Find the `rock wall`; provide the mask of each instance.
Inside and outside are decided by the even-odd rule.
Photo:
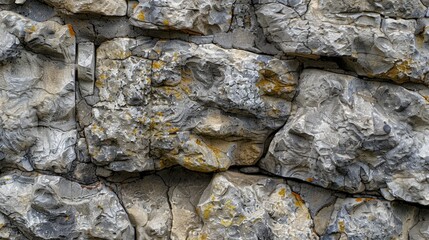
[[[429,239],[429,4],[428,0],[186,0],[103,0],[0,0],[0,239],[296,239]]]

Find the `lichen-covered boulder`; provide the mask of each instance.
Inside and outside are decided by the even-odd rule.
[[[317,235],[313,232],[312,228],[313,222],[306,206],[299,195],[291,191],[282,179],[276,179],[260,176],[254,176],[231,172],[223,172],[215,175],[210,184],[202,195],[197,207],[198,212],[203,222],[202,228],[191,232],[188,239],[214,239],[221,235],[223,238],[244,239],[317,239]]]
[[[85,129],[89,152],[97,165],[113,170],[137,171],[158,169],[177,164],[193,170],[206,172],[218,170],[225,170],[232,165],[253,165],[262,155],[266,139],[274,130],[282,126],[289,115],[291,101],[294,95],[297,78],[298,62],[291,60],[282,60],[239,50],[226,50],[211,44],[197,45],[179,41],[165,41],[147,38],[137,39],[125,39],[121,38],[104,43],[97,49],[97,79],[95,85],[99,100],[93,107],[92,113],[94,117],[92,124]]]
[[[427,181],[428,176],[425,170],[429,159],[429,128],[428,130],[429,118],[428,89],[412,91],[400,86],[387,83],[365,81],[355,77],[316,70],[305,70],[301,75],[299,91],[294,103],[293,112],[286,125],[276,135],[271,143],[267,155],[260,162],[260,166],[270,172],[286,177],[296,178],[325,187],[353,193],[378,190],[389,200],[396,198],[425,205],[429,205],[429,185]]]
[[[8,219],[27,235],[34,239],[134,239],[134,230],[131,226],[127,214],[115,194],[101,183],[90,186],[83,186],[60,177],[54,176],[32,174],[27,175],[17,172],[13,172],[0,177],[0,212],[6,215]]]

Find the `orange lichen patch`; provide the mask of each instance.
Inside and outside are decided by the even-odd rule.
[[[152,66],[152,68],[156,70],[161,69],[164,65],[165,67],[165,62],[161,61],[153,61]]]
[[[384,78],[388,78],[398,83],[403,83],[409,80],[408,74],[409,75],[412,71],[412,69],[410,65],[412,64],[412,60],[410,58],[399,63],[397,63],[387,72],[381,75],[380,77]]]
[[[136,15],[136,19],[141,20],[139,21],[144,21],[145,19],[145,14],[141,11]]]
[[[292,192],[292,194],[294,197],[296,201],[295,202],[295,206],[299,207],[303,207],[304,206],[304,202],[301,197],[298,193]]]
[[[338,228],[341,233],[344,233],[345,231],[345,225],[344,221],[339,221],[338,224]]]
[[[279,78],[278,74],[270,70],[266,69],[259,70],[260,78],[256,85],[261,91],[264,95],[273,96],[284,98],[288,93],[292,93],[295,89],[295,84],[290,84],[282,83]]]
[[[75,36],[75,32],[71,24],[67,24],[68,29],[71,36],[74,37]]]
[[[286,189],[285,188],[281,188],[278,194],[283,198],[285,197],[286,193]]]
[[[306,181],[311,183],[312,182],[314,181],[314,178],[310,177],[306,179]]]
[[[366,202],[374,200],[374,198],[356,198],[355,201],[358,202],[364,202],[362,201]]]

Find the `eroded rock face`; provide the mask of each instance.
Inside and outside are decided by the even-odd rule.
[[[127,11],[127,2],[124,0],[102,0],[104,1],[96,0],[65,0],[67,1],[59,0],[42,0],[46,3],[52,6],[61,10],[65,10],[73,14],[85,13],[101,15],[110,16],[125,16]]]
[[[113,239],[133,239],[134,235],[134,230],[131,226],[127,215],[115,194],[110,190],[101,184],[92,186],[85,187],[60,177],[43,175],[32,175],[26,176],[17,172],[1,176],[0,181],[0,211],[8,216],[9,219],[21,229],[25,229],[27,234],[32,238],[51,239],[86,239],[90,238]]]
[[[341,0],[193,0],[185,1],[65,0],[0,0],[0,239],[199,239],[429,239],[429,197],[428,176],[429,144],[428,35],[428,0]]]
[[[270,178],[262,176],[253,176],[230,171],[212,176],[208,174],[196,173],[179,167],[175,167],[152,175],[120,185],[120,195],[129,214],[133,225],[137,227],[137,239],[215,239],[220,236],[237,239],[256,239],[260,238],[279,239],[291,238],[310,239],[317,239],[312,230],[312,220],[305,204],[298,194],[291,191],[283,180]]]
[[[260,1],[256,8],[259,21],[269,39],[274,42],[286,53],[316,57],[320,56],[341,57],[350,68],[360,75],[390,79],[397,82],[412,81],[422,82],[428,84],[426,75],[429,70],[427,64],[428,59],[427,40],[427,23],[425,16],[428,8],[419,1],[341,1],[309,0],[293,1],[286,4],[280,0],[275,1]]]
[[[204,172],[227,169],[231,165],[254,165],[262,154],[266,137],[273,131],[283,125],[289,114],[291,100],[295,92],[298,63],[294,61],[277,59],[238,50],[225,50],[211,44],[199,46],[180,41],[162,41],[151,39],[122,39],[107,42],[97,49],[97,77],[96,84],[99,100],[92,110],[95,121],[85,129],[90,153],[95,163],[112,170],[137,171],[159,169],[175,164],[179,164],[190,169]]]
[[[301,75],[298,95],[295,100],[294,112],[283,129],[277,133],[271,144],[267,156],[259,162],[263,168],[273,173],[286,177],[296,178],[322,186],[354,193],[365,191],[380,190],[388,199],[392,197],[426,205],[429,204],[425,167],[429,158],[427,150],[429,145],[428,132],[429,107],[426,97],[427,91],[414,92],[399,86],[386,83],[364,81],[354,77],[315,70],[306,70]]]
[[[258,176],[252,176],[230,172],[226,172],[215,175],[209,186],[204,192],[198,204],[198,212],[204,224],[201,230],[190,233],[201,238],[206,238],[211,239],[221,235],[227,238],[248,239],[259,239],[263,238],[276,239],[317,239],[317,235],[310,229],[313,223],[307,208],[298,194],[292,192],[288,186],[282,180]]]
[[[233,6],[234,0],[214,1],[216,0],[180,0],[182,1],[172,0],[163,1],[151,0],[149,1],[142,0],[138,1],[129,1],[129,10],[130,20],[133,25],[143,28],[150,29],[178,30],[205,35],[229,31],[233,16]]]
[[[53,22],[38,23],[12,12],[0,11],[0,31],[2,35],[2,44],[0,52],[0,152],[1,167],[16,167],[30,171],[34,169],[65,173],[70,170],[71,165],[75,158],[74,145],[76,141],[76,134],[74,113],[75,101],[74,63],[75,51],[75,43],[74,34],[71,26],[63,26]]]

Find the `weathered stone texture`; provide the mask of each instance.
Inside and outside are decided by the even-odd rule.
[[[80,13],[85,13],[102,15],[111,16],[125,16],[127,9],[127,2],[124,0],[65,0],[67,1],[59,0],[41,0],[52,6],[61,10],[65,10],[71,14]]]
[[[1,167],[13,166],[30,171],[34,169],[65,173],[70,170],[71,165],[75,158],[74,145],[76,141],[76,134],[74,113],[75,101],[74,59],[75,55],[75,43],[73,29],[69,26],[63,26],[53,22],[38,23],[14,13],[6,11],[0,11],[0,31],[5,44],[1,46],[0,85],[0,153]]]
[[[1,176],[0,179],[0,211],[8,216],[8,218],[33,239],[37,238],[46,239],[87,239],[91,238],[112,239],[133,239],[134,235],[134,230],[131,226],[127,215],[115,194],[110,190],[101,184],[85,187],[60,177],[43,175],[32,175],[26,176],[17,172]]]
[[[229,30],[232,21],[233,7],[234,0],[212,1],[214,0],[183,0],[179,1],[175,0],[157,1],[159,0],[142,1],[129,1],[129,10],[130,20],[133,25],[144,28],[151,29],[178,30],[194,33],[203,34],[211,34],[219,32],[225,32]]]
[[[425,167],[429,158],[427,150],[429,146],[428,132],[429,106],[426,97],[427,91],[415,92],[393,84],[361,80],[355,77],[316,70],[305,70],[301,75],[299,91],[294,103],[294,110],[286,125],[276,135],[271,144],[266,157],[260,161],[260,166],[268,171],[286,177],[296,178],[322,186],[354,193],[366,191],[380,190],[387,198],[397,198],[426,205],[429,204],[427,178]]]
[[[167,240],[250,239],[410,239],[414,240],[429,239],[429,111],[428,48],[429,0],[95,0],[0,0],[0,239],[163,239]]]
[[[125,39],[121,38],[104,43],[97,50],[97,77],[96,84],[99,100],[93,109],[94,122],[85,129],[89,150],[96,164],[103,165],[112,170],[136,171],[158,169],[177,163],[192,170],[205,171],[225,170],[232,165],[254,165],[262,154],[266,138],[272,132],[283,125],[289,114],[291,100],[295,92],[297,78],[298,62],[291,60],[282,60],[238,50],[225,50],[211,44],[197,45],[179,41],[165,41],[145,38],[139,39]]]
[[[280,0],[267,2],[263,1],[256,7],[258,20],[268,38],[277,44],[284,53],[314,57],[325,56],[342,58],[346,65],[360,75],[389,79],[397,82],[414,81],[429,84],[426,76],[429,70],[427,65],[428,57],[426,29],[427,23],[425,16],[428,8],[419,1],[319,1],[315,0],[297,1],[303,4],[285,4]]]

